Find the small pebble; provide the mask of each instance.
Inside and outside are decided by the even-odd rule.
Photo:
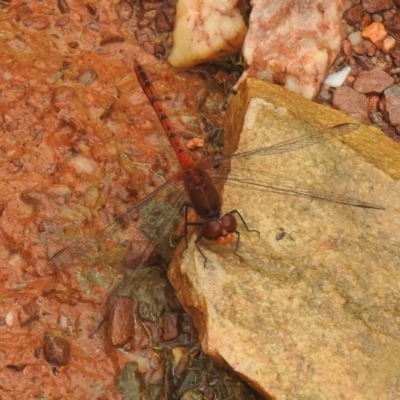
[[[87,70],[78,76],[78,82],[86,86],[90,86],[97,78],[97,74],[94,70],[91,69]]]
[[[383,17],[379,14],[375,14],[372,16],[372,20],[375,22],[381,22],[383,21]]]
[[[325,88],[322,88],[318,97],[323,101],[328,102],[330,102],[332,98],[332,94],[331,91],[324,87]]]
[[[140,29],[148,26],[151,25],[152,21],[150,18],[146,18],[144,17],[140,19],[137,24],[138,28],[140,28]]]
[[[375,45],[370,41],[365,39],[363,45],[367,55],[370,57],[373,57],[376,53],[377,49]]]
[[[203,138],[192,138],[186,143],[186,147],[191,150],[198,148],[204,147],[205,141],[205,139]]]
[[[68,319],[65,315],[61,315],[59,318],[59,321],[60,327],[64,329],[67,328],[68,324]]]
[[[45,342],[43,346],[43,350],[46,361],[56,366],[65,366],[69,362],[70,356],[70,345],[65,339],[51,335],[51,334],[46,333],[44,337]]]
[[[133,8],[132,7],[128,2],[123,0],[124,1],[120,1],[115,7],[115,10],[117,15],[119,19],[124,20],[122,21],[129,20],[132,16],[133,12]]]
[[[177,313],[167,313],[163,315],[163,321],[162,338],[164,341],[168,341],[176,338],[180,333],[180,326],[181,318],[179,314]]]
[[[277,231],[276,237],[275,237],[277,241],[279,241],[283,239],[286,234],[285,230],[283,228],[279,228],[278,233]]]
[[[150,358],[149,363],[149,367],[152,369],[157,369],[159,368],[161,363],[159,357],[155,356],[155,357]]]
[[[36,347],[34,351],[34,354],[35,358],[40,358],[42,354],[43,348],[41,347]]]
[[[343,16],[346,21],[350,24],[356,25],[355,24],[360,24],[363,14],[363,8],[362,4],[358,4],[353,6],[346,10]]]
[[[400,87],[396,85],[392,85],[384,91],[384,95],[380,103],[380,108],[383,112],[386,120],[393,126],[400,126]]]
[[[396,39],[389,35],[383,41],[382,46],[381,48],[382,52],[387,53],[391,52],[396,46],[397,42],[396,43]]]
[[[142,5],[143,9],[146,11],[155,10],[159,8],[159,2],[155,1],[156,2],[144,2],[143,0]]]
[[[69,23],[70,19],[68,16],[64,16],[62,17],[58,20],[57,21],[55,24],[56,26],[60,26],[61,27],[65,26]]]
[[[342,48],[343,54],[347,56],[351,56],[352,54],[352,46],[349,40],[345,39],[342,43]]]
[[[368,106],[369,112],[376,112],[378,109],[379,102],[380,100],[379,96],[375,95],[376,96],[371,96],[368,100]]]
[[[155,21],[155,29],[159,32],[167,32],[171,30],[173,26],[173,25],[169,20],[165,12],[159,12],[156,14]]]
[[[393,77],[388,74],[379,68],[375,67],[368,71],[362,71],[358,76],[354,82],[353,87],[356,90],[361,93],[380,93],[390,86],[394,83]]]
[[[84,173],[91,174],[95,172],[98,167],[95,161],[93,161],[93,160],[80,155],[71,158],[67,163],[69,165],[73,168],[74,168],[77,173]]]
[[[324,84],[325,85],[336,88],[342,86],[350,72],[351,72],[351,67],[346,65],[346,66],[339,71],[335,73],[331,74],[325,79]]]
[[[361,34],[363,38],[369,39],[370,41],[376,45],[379,44],[386,38],[388,34],[384,25],[380,22],[373,22],[373,23],[363,30]]]
[[[164,46],[162,45],[164,44],[159,43],[154,46],[154,53],[156,57],[161,58],[166,54],[166,51]]]
[[[149,41],[145,41],[142,46],[144,51],[148,54],[154,55],[155,53],[155,47],[154,43]]]
[[[393,7],[393,3],[392,0],[362,0],[362,4],[365,10],[369,13],[378,13],[378,12],[387,10]]]
[[[361,21],[360,25],[360,29],[362,30],[366,28],[371,24],[372,20],[370,15],[368,14],[364,14]]]
[[[357,45],[362,44],[363,40],[362,38],[361,31],[355,31],[357,32],[352,32],[352,33],[348,35],[348,39],[352,45]]]
[[[153,30],[149,27],[145,27],[145,28],[139,30],[135,32],[136,39],[139,45],[149,41],[155,37]]]
[[[97,14],[97,10],[96,7],[89,3],[86,6],[87,9],[90,15],[95,16]]]
[[[100,46],[105,46],[111,44],[119,43],[123,43],[125,40],[123,37],[119,36],[110,36],[105,38],[100,42]]]
[[[41,17],[39,16],[37,17],[33,17],[24,21],[23,22],[24,25],[29,28],[36,30],[41,30],[45,29],[50,25],[50,21],[45,17]]]
[[[335,108],[351,115],[359,121],[364,123],[368,121],[367,99],[365,95],[356,91],[348,86],[343,86],[336,89],[333,96],[332,103],[333,108]]]
[[[12,311],[10,311],[6,314],[5,321],[5,322],[8,327],[12,327],[14,323],[14,315]]]
[[[70,13],[70,10],[68,4],[66,0],[57,0],[57,4],[59,11],[63,14]]]
[[[388,10],[390,11],[386,11],[383,13],[383,17],[385,21],[392,19],[394,15],[393,10]]]
[[[89,29],[94,32],[98,32],[100,31],[100,27],[98,23],[95,21],[91,21],[88,25],[88,29]]]
[[[365,54],[365,50],[363,46],[361,45],[355,45],[354,47],[353,45],[353,50],[355,54],[359,55],[363,55]]]

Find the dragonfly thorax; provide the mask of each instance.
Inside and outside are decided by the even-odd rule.
[[[205,221],[202,227],[202,235],[200,235],[208,240],[215,241],[220,244],[228,243],[232,240],[233,236],[233,232],[235,232],[237,228],[237,223],[236,219],[233,215],[228,213],[219,219],[213,219]]]

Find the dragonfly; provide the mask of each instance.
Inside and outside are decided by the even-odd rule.
[[[378,205],[329,191],[302,186],[297,183],[271,177],[253,178],[242,175],[228,174],[229,164],[233,159],[259,157],[292,152],[320,144],[353,132],[360,126],[355,123],[342,123],[319,131],[304,135],[269,146],[234,154],[196,161],[184,146],[166,113],[156,92],[153,84],[146,71],[138,61],[134,59],[133,68],[138,81],[155,112],[180,164],[180,171],[150,194],[130,207],[109,225],[92,235],[84,237],[58,252],[51,258],[50,263],[55,268],[64,269],[72,262],[96,252],[100,245],[122,229],[129,222],[135,226],[128,239],[130,243],[130,261],[125,263],[125,267],[135,270],[148,267],[148,260],[175,219],[181,215],[180,208],[185,207],[184,239],[187,240],[188,226],[195,225],[199,230],[195,243],[199,252],[204,256],[206,266],[207,259],[199,246],[202,238],[221,244],[230,243],[236,236],[235,255],[238,247],[240,234],[238,227],[238,217],[248,231],[248,225],[237,209],[222,213],[222,200],[216,186],[222,181],[233,186],[285,195],[313,198],[349,206],[381,210],[385,209]],[[148,215],[157,214],[157,221],[151,224],[149,235],[153,237],[150,241],[143,241],[140,231],[146,228]],[[128,278],[114,285],[111,292],[122,292],[133,282]],[[118,297],[113,295],[113,303],[102,306],[101,318],[114,307]],[[187,211],[190,206],[198,216],[198,222],[187,222]]]

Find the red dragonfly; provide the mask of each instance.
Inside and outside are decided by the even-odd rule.
[[[133,222],[135,228],[127,239],[131,242],[132,251],[135,255],[131,267],[136,269],[146,267],[148,258],[160,242],[162,236],[172,224],[172,220],[179,214],[176,210],[186,203],[194,209],[199,218],[199,223],[185,223],[185,240],[187,225],[192,224],[200,227],[196,241],[196,245],[202,255],[206,259],[199,246],[199,241],[203,238],[221,243],[228,243],[236,234],[237,238],[235,253],[239,242],[238,224],[235,215],[239,217],[248,230],[247,224],[236,209],[223,214],[221,198],[216,188],[216,183],[226,179],[226,183],[245,188],[295,196],[315,198],[344,205],[383,210],[380,206],[331,192],[299,186],[293,182],[273,179],[246,179],[240,176],[226,176],[228,168],[224,168],[232,159],[262,156],[290,152],[322,143],[352,132],[358,128],[359,124],[349,123],[342,123],[323,130],[278,143],[270,146],[208,160],[195,161],[184,147],[166,114],[155,92],[153,85],[144,69],[138,62],[134,60],[134,70],[141,87],[148,98],[173,148],[181,166],[181,171],[157,189],[116,218],[112,224],[92,235],[81,239],[55,254],[51,260],[51,264],[58,268],[64,268],[74,260],[93,254],[111,235],[125,227],[127,221]],[[144,245],[138,232],[146,228],[148,218],[141,215],[137,218],[138,213],[150,215],[158,212],[157,203],[162,200],[179,207],[166,207],[163,202],[163,210],[157,221],[147,228],[153,240]],[[131,282],[127,281],[123,285],[122,290]],[[117,285],[117,289],[121,291],[121,285]]]

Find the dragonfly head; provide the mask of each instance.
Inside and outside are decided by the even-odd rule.
[[[233,232],[235,232],[237,227],[237,223],[236,219],[233,215],[228,213],[219,219],[213,219],[205,221],[202,228],[202,236],[208,240],[215,241],[219,244],[223,244],[227,243],[231,241],[233,237]]]

